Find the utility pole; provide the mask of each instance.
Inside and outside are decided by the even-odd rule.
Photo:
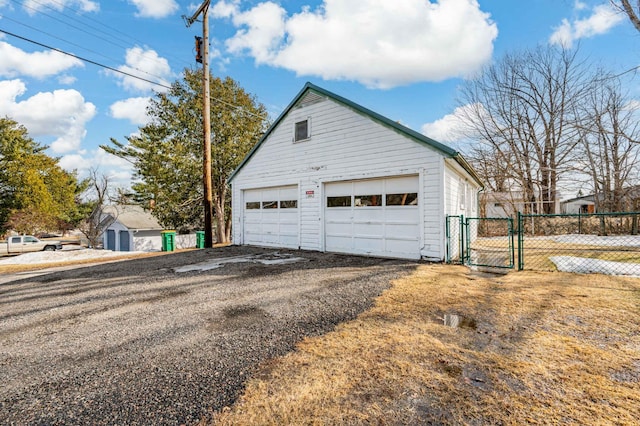
[[[212,224],[213,209],[212,204],[211,159],[211,136],[210,113],[210,95],[209,62],[209,32],[208,11],[211,0],[205,0],[190,18],[183,16],[187,26],[190,27],[202,13],[203,18],[202,39],[202,48],[201,52],[203,73],[203,178],[204,217],[205,247],[209,248],[213,246]]]

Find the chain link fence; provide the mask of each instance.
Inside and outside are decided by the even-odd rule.
[[[518,270],[560,271],[586,273],[598,273],[616,275],[640,276],[640,243],[639,226],[640,212],[626,213],[563,214],[547,215],[535,215],[519,214],[517,247],[518,253]]]
[[[462,237],[463,233],[463,224],[464,218],[461,216],[446,216],[446,262],[451,263],[460,264],[464,263],[464,254],[463,250],[464,246]]]
[[[510,218],[466,218],[462,216],[447,216],[447,262],[483,267],[543,271],[558,271],[582,273],[597,273],[613,275],[640,276],[640,212],[619,213],[565,214],[544,215],[540,214],[518,214],[516,223]]]

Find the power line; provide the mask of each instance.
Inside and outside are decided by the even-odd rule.
[[[67,19],[77,23],[90,29],[84,29],[44,12],[37,8],[23,4],[24,8],[32,10],[35,13],[41,14],[72,28],[101,40],[107,43],[124,49],[128,49],[129,45],[125,45],[115,42],[129,43],[131,41],[143,45],[148,44],[127,34],[88,16],[82,15],[80,10],[75,9],[55,0],[50,0],[59,5],[64,9],[68,9],[87,20],[99,25],[110,31],[117,33],[126,37],[126,39],[95,27],[95,25],[89,25],[81,20],[68,15],[56,9],[50,5],[36,0],[31,0],[35,3],[53,12],[58,14]],[[173,59],[184,64],[189,64],[182,59],[175,56],[163,54],[165,56]],[[97,32],[105,35],[114,40],[109,40],[95,33]],[[12,0],[16,5],[21,3],[17,0]],[[156,58],[151,60],[159,62]]]
[[[0,28],[0,32],[19,39],[60,53],[80,60],[106,69],[136,79],[167,89],[171,89],[172,87],[165,84],[153,81],[104,64],[62,50],[36,41],[16,34]],[[219,98],[211,97],[212,100],[231,108],[239,110],[249,115],[262,119],[266,118],[258,114],[252,112],[246,109],[241,106],[230,103]]]
[[[79,48],[86,51],[97,55],[115,62],[118,62],[118,60],[111,57],[106,56],[101,53],[84,47],[78,44],[59,37],[54,34],[47,32],[33,26],[20,22],[5,15],[0,15],[0,18],[10,21],[30,29],[41,33],[50,37],[61,41],[68,44]],[[145,71],[139,70],[137,70],[143,72]],[[159,77],[158,75],[154,77]]]
[[[107,65],[102,64],[98,62],[85,58],[79,56],[62,50],[30,39],[2,29],[0,27],[0,32],[4,33],[11,36],[36,45],[58,52],[65,55],[70,56],[83,61],[124,75],[162,87],[167,89],[171,89],[171,87],[164,84],[153,81],[112,67]]]
[[[119,60],[107,56],[99,52],[92,50],[73,42],[67,40],[55,35],[39,29],[30,25],[20,22],[5,15],[0,15],[2,18],[13,22],[17,24],[46,35],[53,38],[61,41],[70,45],[94,54],[106,59],[116,62]],[[130,67],[137,71],[162,80],[164,77],[154,74],[150,73],[146,71],[136,67]]]

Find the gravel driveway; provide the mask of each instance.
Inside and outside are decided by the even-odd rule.
[[[0,284],[0,424],[188,424],[210,416],[211,412],[233,403],[249,377],[256,372],[261,362],[290,351],[302,337],[324,333],[340,322],[351,319],[371,305],[373,299],[389,286],[391,280],[414,270],[417,263],[310,252],[233,247],[192,251],[63,271]],[[214,259],[222,259],[214,270],[175,272],[176,268]],[[291,263],[282,263],[292,257],[303,258]],[[250,256],[253,261],[242,262],[240,256]]]

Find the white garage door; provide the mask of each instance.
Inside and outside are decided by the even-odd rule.
[[[243,220],[244,244],[279,247],[298,248],[298,186],[285,186],[281,187],[254,189],[244,191],[244,216]]]
[[[329,183],[325,185],[324,207],[325,211],[325,250],[328,251],[390,257],[420,259],[419,237],[418,176],[409,176],[382,179]]]

